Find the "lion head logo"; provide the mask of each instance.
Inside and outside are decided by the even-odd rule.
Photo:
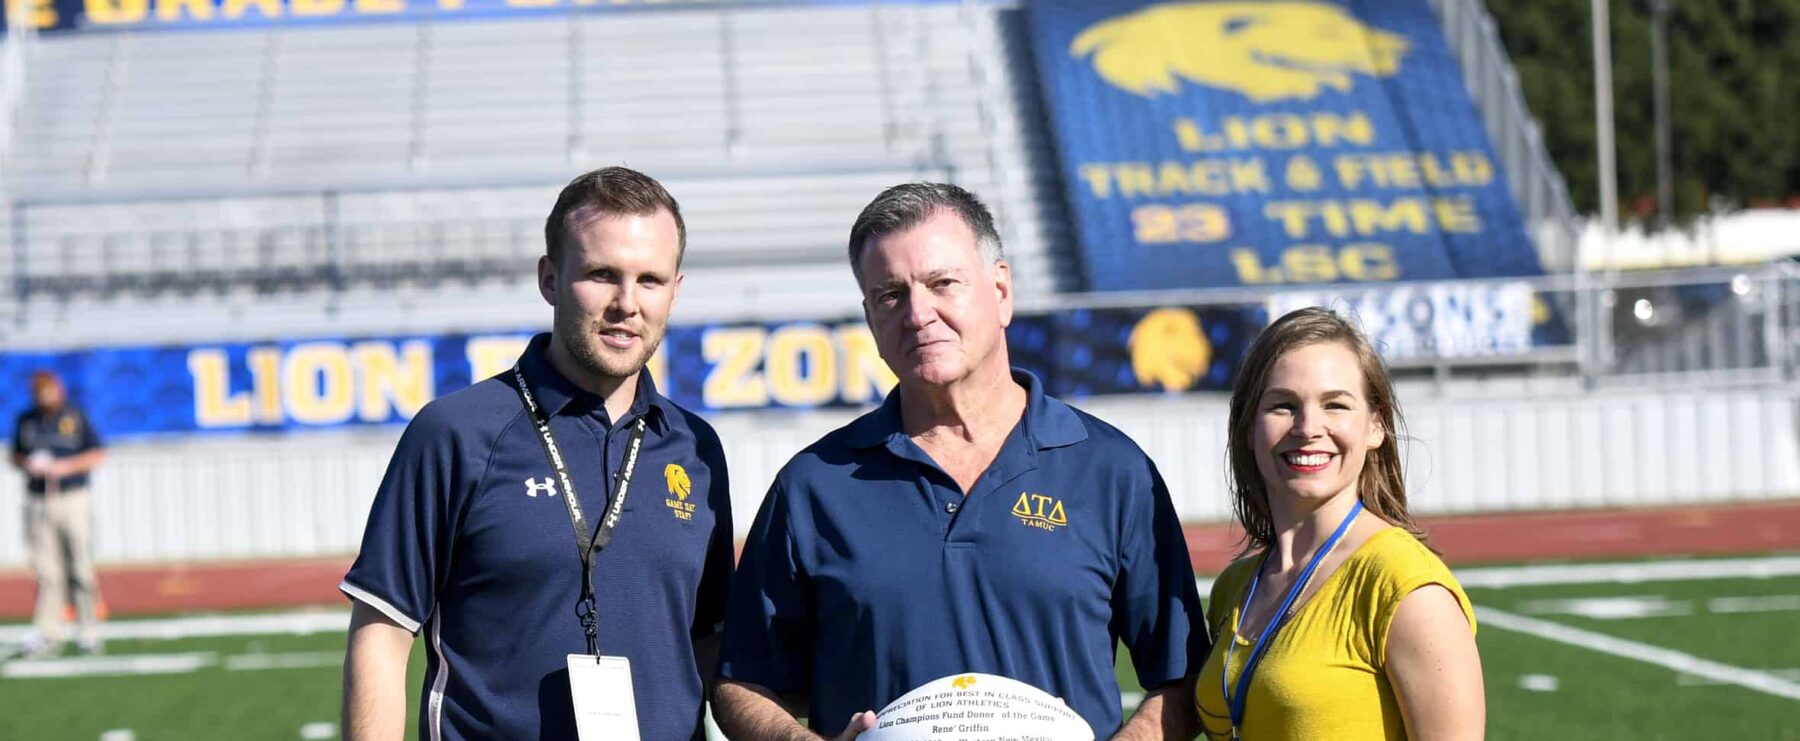
[[[1099,75],[1111,85],[1142,96],[1179,92],[1178,77],[1203,85],[1235,91],[1260,104],[1280,100],[1311,100],[1326,87],[1348,92],[1355,74],[1385,77],[1395,74],[1410,45],[1405,37],[1367,25],[1341,7],[1323,2],[1164,3],[1102,21],[1082,30],[1069,49],[1076,59],[1088,57]]]
[[[681,465],[671,463],[666,466],[664,473],[669,491],[681,501],[686,502],[691,492],[691,481],[688,474]]]
[[[960,690],[964,690],[968,689],[976,684],[977,680],[974,676],[969,675],[965,675],[956,678],[952,683],[955,688]]]
[[[1166,391],[1185,391],[1205,375],[1212,358],[1212,348],[1196,315],[1189,308],[1165,308],[1154,309],[1144,316],[1133,329],[1128,341],[1134,374],[1139,384],[1144,387],[1159,386]]]

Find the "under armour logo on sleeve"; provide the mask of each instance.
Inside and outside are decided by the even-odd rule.
[[[524,481],[526,488],[526,494],[531,497],[537,497],[540,491],[551,497],[557,496],[556,483],[554,479],[546,478],[540,483],[536,478],[529,478]]]

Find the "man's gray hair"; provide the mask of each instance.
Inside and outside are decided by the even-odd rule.
[[[866,246],[869,242],[918,226],[939,209],[947,209],[957,214],[976,236],[976,247],[985,267],[990,268],[1005,259],[1004,248],[990,211],[973,193],[953,184],[920,182],[897,185],[886,189],[865,207],[854,222],[849,239],[848,254],[853,273],[860,287],[863,281],[860,259]]]

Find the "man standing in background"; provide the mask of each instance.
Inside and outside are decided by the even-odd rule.
[[[20,649],[27,657],[57,654],[63,640],[63,610],[72,596],[78,621],[77,646],[82,653],[98,653],[102,647],[97,634],[98,585],[93,562],[91,497],[89,493],[89,473],[105,459],[103,444],[84,412],[68,402],[66,388],[54,373],[39,370],[31,379],[33,406],[16,421],[13,437],[12,463],[28,477],[25,516],[31,565],[37,585],[33,632]]]

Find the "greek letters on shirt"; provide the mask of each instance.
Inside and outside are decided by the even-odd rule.
[[[1063,501],[1059,498],[1040,493],[1026,492],[1022,491],[1010,511],[1025,526],[1052,532],[1070,524]]]

